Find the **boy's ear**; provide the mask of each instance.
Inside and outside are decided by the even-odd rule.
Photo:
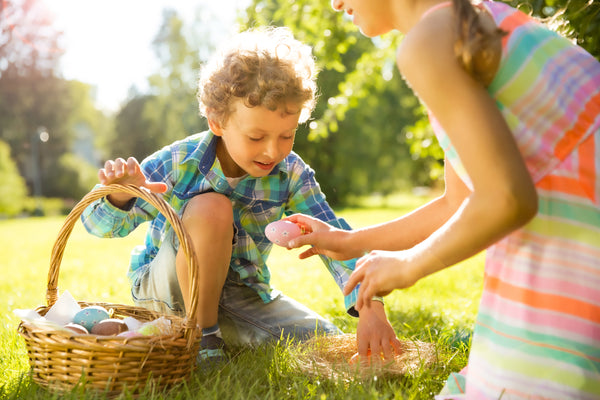
[[[207,119],[210,130],[217,136],[222,136],[222,128],[219,122],[209,117]]]

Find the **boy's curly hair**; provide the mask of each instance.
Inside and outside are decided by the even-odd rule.
[[[289,29],[281,27],[270,27],[266,28],[248,30],[237,35],[232,42],[215,55],[204,67],[201,72],[197,96],[199,101],[200,113],[224,126],[230,116],[232,100],[241,99],[247,107],[263,106],[274,111],[289,104],[298,105],[301,109],[300,122],[305,122],[313,110],[316,100],[316,66],[309,46],[296,40]]]

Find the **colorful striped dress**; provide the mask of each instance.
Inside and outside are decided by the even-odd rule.
[[[474,331],[468,365],[464,374],[452,374],[438,399],[600,399],[600,63],[587,53],[526,15],[502,3],[484,2],[484,6],[491,14],[499,27],[509,33],[504,39],[501,64],[494,80],[488,88],[509,125],[536,186],[539,197],[539,212],[532,221],[487,249],[483,293]],[[469,180],[452,145],[443,130],[432,120],[432,125],[449,161],[469,186]]]

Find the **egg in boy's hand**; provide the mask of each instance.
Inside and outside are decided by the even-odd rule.
[[[296,224],[290,221],[284,220],[279,220],[271,223],[266,226],[265,230],[265,234],[268,239],[273,243],[285,247],[287,247],[289,241],[303,234],[303,230]]]

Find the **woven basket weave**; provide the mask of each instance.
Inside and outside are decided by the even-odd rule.
[[[94,201],[114,192],[126,192],[134,196],[143,198],[159,210],[172,226],[180,241],[180,245],[186,255],[189,268],[191,304],[185,318],[162,314],[139,307],[117,304],[90,302],[79,302],[81,307],[97,305],[113,312],[112,318],[134,317],[143,323],[161,317],[171,320],[172,334],[129,338],[116,336],[78,335],[62,331],[37,328],[22,320],[17,330],[25,341],[33,380],[42,386],[52,390],[62,392],[71,390],[76,386],[103,391],[110,398],[124,391],[140,392],[150,381],[154,388],[160,389],[186,380],[194,367],[200,339],[195,320],[197,305],[197,261],[191,245],[191,241],[175,211],[161,198],[145,189],[130,185],[115,184],[96,188],[85,196],[73,209],[67,217],[52,250],[46,297],[48,306],[38,307],[37,312],[44,316],[57,300],[59,269],[67,240],[84,209]]]

